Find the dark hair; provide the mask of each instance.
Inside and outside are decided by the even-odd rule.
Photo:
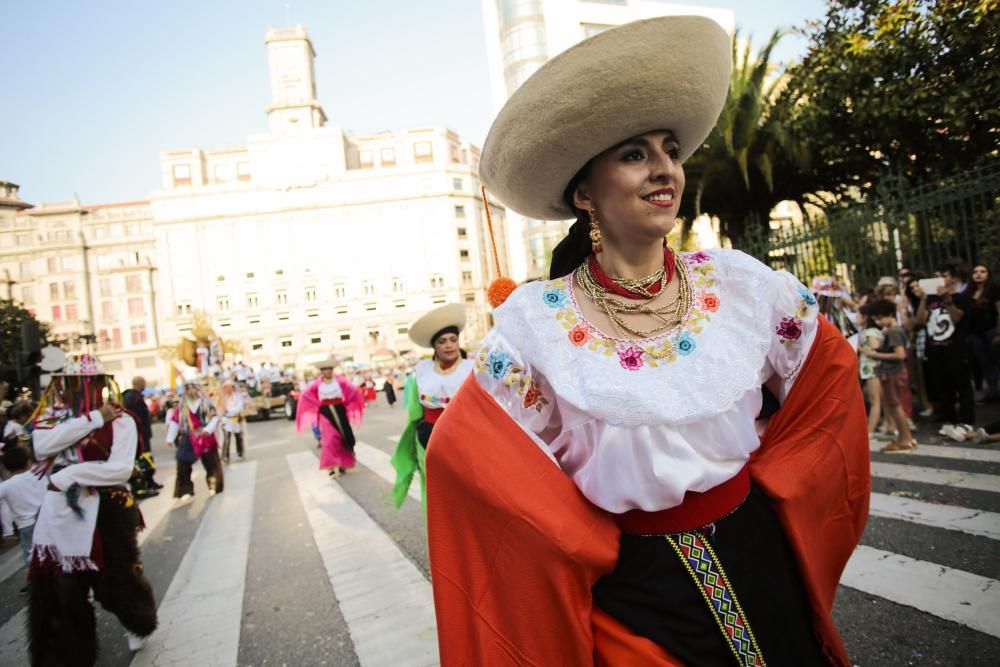
[[[858,311],[864,320],[864,325],[866,329],[876,327],[871,311],[871,307],[874,302],[866,302],[859,307]]]
[[[13,472],[17,472],[27,468],[30,461],[30,457],[26,448],[19,446],[9,446],[4,449],[2,457],[3,465],[9,470]]]
[[[563,193],[563,200],[575,214],[577,219],[571,226],[568,233],[553,250],[550,265],[549,278],[554,279],[562,277],[570,273],[583,263],[592,252],[592,245],[589,235],[589,213],[575,206],[574,201],[574,195],[580,183],[584,181],[589,175],[592,161],[588,161],[570,181]]]
[[[970,275],[970,269],[966,263],[961,259],[956,257],[949,257],[938,265],[937,271],[941,273],[947,273],[963,282],[968,282]]]
[[[449,325],[436,332],[431,338],[431,344],[433,349],[437,341],[442,335],[449,334],[459,335],[459,330],[457,326],[453,325]],[[460,355],[463,359],[467,358],[467,353],[463,348],[459,348]],[[436,349],[432,355],[432,359],[436,360],[437,356]]]
[[[872,318],[878,318],[883,317],[896,316],[896,305],[891,301],[883,299],[879,299],[871,303],[868,309],[869,313]]]

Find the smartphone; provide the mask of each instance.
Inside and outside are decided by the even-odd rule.
[[[944,286],[945,283],[944,278],[938,277],[933,278],[927,278],[918,280],[919,287],[928,295],[936,295],[940,287]]]

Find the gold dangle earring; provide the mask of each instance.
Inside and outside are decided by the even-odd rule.
[[[595,254],[602,252],[601,239],[602,238],[596,213],[596,209],[589,209],[589,215],[590,219],[589,226],[589,235],[592,245],[592,252]]]

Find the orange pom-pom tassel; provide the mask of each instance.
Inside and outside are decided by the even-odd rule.
[[[506,300],[516,289],[517,285],[515,281],[506,277],[501,277],[492,281],[487,290],[487,298],[492,307],[496,308],[503,304]]]

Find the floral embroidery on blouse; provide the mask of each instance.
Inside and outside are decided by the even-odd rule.
[[[551,401],[543,395],[537,382],[533,377],[531,373],[515,365],[507,353],[497,350],[488,350],[482,347],[476,355],[475,362],[476,370],[481,373],[488,374],[522,398],[522,406],[526,409],[533,409],[540,413]]]
[[[780,337],[779,342],[783,345],[791,344],[799,340],[803,332],[803,319],[808,315],[809,307],[814,306],[817,302],[814,296],[808,289],[801,285],[798,286],[799,297],[799,305],[794,316],[789,316],[783,317],[774,332]]]
[[[688,270],[692,292],[692,305],[685,321],[672,331],[646,340],[621,340],[608,337],[584,320],[571,293],[572,275],[549,281],[542,294],[543,302],[555,311],[555,318],[567,332],[567,339],[572,345],[609,358],[615,357],[623,369],[635,371],[647,366],[654,367],[675,362],[679,357],[691,355],[697,348],[696,337],[721,306],[721,301],[716,291],[716,266],[710,253],[700,251],[692,253],[679,253],[678,258]]]

